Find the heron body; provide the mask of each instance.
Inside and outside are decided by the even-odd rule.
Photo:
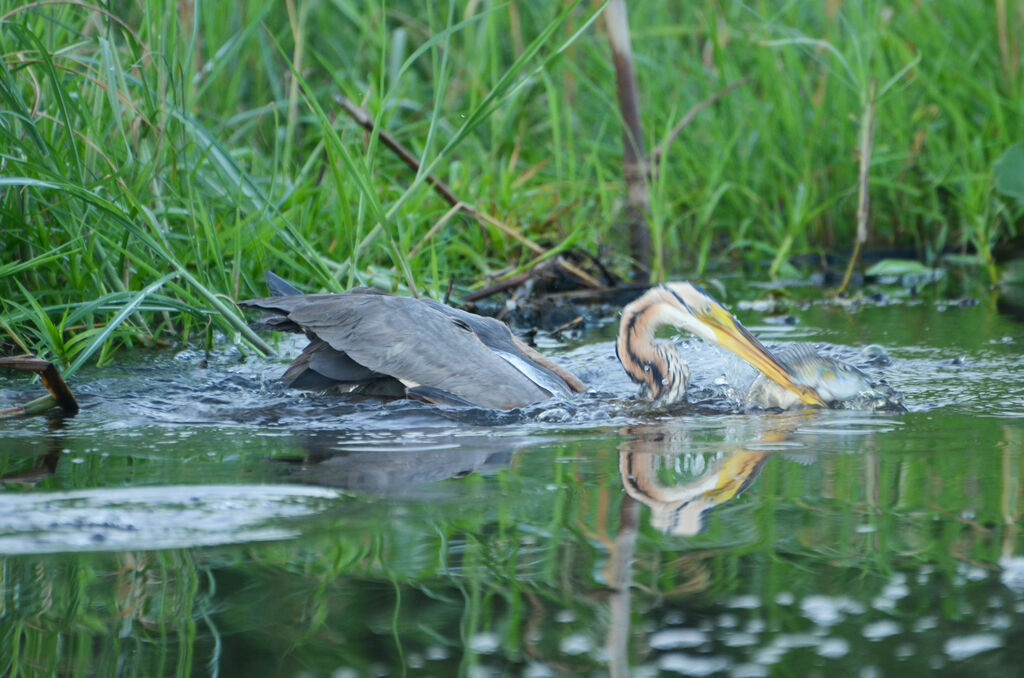
[[[281,377],[288,386],[316,390],[336,388],[344,391],[391,397],[413,397],[433,402],[505,409],[520,407],[558,395],[585,391],[585,386],[575,376],[544,357],[515,337],[504,323],[446,306],[433,300],[398,297],[367,288],[356,288],[340,294],[299,295],[293,294],[243,301],[239,305],[264,309],[279,315],[260,324],[263,328],[305,333],[311,341]]]

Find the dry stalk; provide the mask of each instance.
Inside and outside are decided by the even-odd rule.
[[[627,193],[630,252],[634,262],[634,278],[647,277],[651,271],[652,239],[646,215],[649,210],[648,169],[644,148],[637,87],[625,0],[611,0],[607,6],[604,15],[616,73],[618,97],[623,123],[623,162]]]
[[[663,155],[676,138],[696,117],[700,112],[714,104],[727,95],[750,81],[751,75],[745,77],[723,88],[696,104],[687,111],[680,120],[658,145],[652,151],[648,169],[653,173],[660,164]]]
[[[844,294],[848,290],[853,272],[858,262],[863,247],[867,239],[870,204],[869,185],[870,167],[874,138],[875,100],[875,83],[873,78],[869,84],[867,96],[861,116],[860,141],[859,190],[857,216],[857,228],[855,244],[847,269],[840,287],[836,290],[836,294]]]

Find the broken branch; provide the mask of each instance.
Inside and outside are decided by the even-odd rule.
[[[29,415],[43,412],[54,406],[60,406],[66,415],[75,415],[79,410],[78,403],[56,368],[52,363],[30,355],[25,356],[5,357],[0,358],[0,367],[17,370],[32,371],[40,375],[41,380],[51,395],[35,399],[23,405],[0,410],[0,418]]]

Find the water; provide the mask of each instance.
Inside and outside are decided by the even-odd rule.
[[[225,350],[200,367],[201,353],[145,354],[76,376],[72,383],[84,409],[76,418],[42,417],[0,424],[0,554],[0,671],[69,674],[305,676],[789,676],[1019,675],[1019,644],[1024,638],[1024,540],[1021,535],[1024,417],[1021,326],[986,302],[966,307],[923,298],[846,309],[830,304],[808,304],[789,325],[736,306],[739,315],[768,345],[807,341],[902,390],[909,413],[830,411],[744,414],[722,398],[754,378],[739,362],[689,341],[696,404],[655,413],[632,401],[636,389],[616,365],[609,327],[564,346],[551,341],[544,351],[565,359],[598,393],[509,413],[453,409],[408,402],[381,403],[283,391],[272,382],[283,367]],[[32,389],[22,375],[0,375],[0,403],[21,402]]]

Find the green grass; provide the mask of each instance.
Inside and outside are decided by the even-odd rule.
[[[600,252],[624,274],[629,267],[622,227],[621,132],[609,49],[595,3],[453,4],[253,1],[242,4],[197,3],[198,13],[169,0],[147,0],[94,9],[72,4],[31,3],[7,12],[0,23],[0,324],[8,340],[72,366],[108,359],[122,346],[223,338],[268,350],[246,327],[232,300],[265,293],[259,276],[269,268],[309,289],[339,290],[361,283],[441,295],[451,275],[464,287],[500,270],[534,264],[539,255],[516,238],[461,212],[425,238],[450,208],[424,181],[433,172],[461,198],[545,249],[576,245]],[[855,231],[858,119],[871,80],[878,87],[870,245],[912,247],[931,265],[949,251],[970,253],[994,277],[993,248],[1019,234],[1022,208],[994,191],[992,164],[1024,131],[1017,103],[1022,93],[1019,64],[1024,18],[993,3],[839,1],[822,7],[796,3],[662,3],[630,2],[630,20],[648,149],[654,147],[691,106],[741,77],[750,81],[699,116],[665,154],[651,185],[651,221],[656,247],[654,277],[680,277],[738,265],[755,275],[792,275],[794,255],[848,250]],[[338,93],[356,102],[421,160],[416,174],[346,116],[332,100]]]

